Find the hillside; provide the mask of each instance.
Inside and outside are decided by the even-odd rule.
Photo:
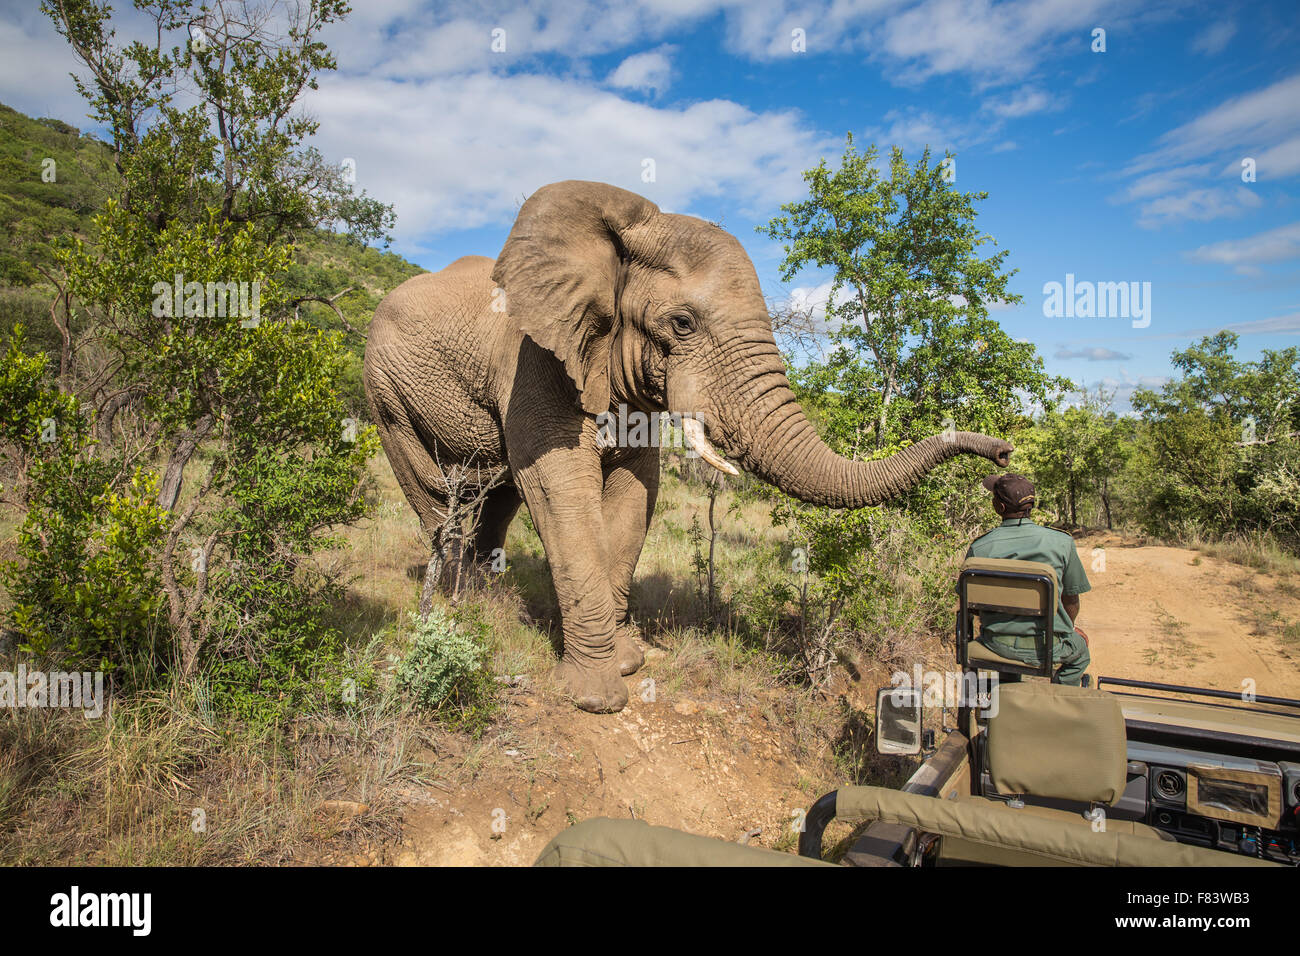
[[[17,321],[27,326],[29,346],[57,350],[60,337],[49,318],[50,304],[56,292],[47,277],[55,265],[51,245],[77,237],[90,240],[93,234],[92,218],[105,202],[116,177],[110,146],[62,121],[46,118],[34,119],[0,103],[0,277],[0,330],[6,333]],[[364,334],[378,301],[402,281],[425,270],[396,254],[348,241],[346,237],[321,230],[298,241],[289,283],[294,295],[332,297],[349,290],[336,301],[348,324],[361,335],[349,334],[347,342],[356,362],[347,382],[352,411],[365,414],[360,388],[360,361]],[[329,306],[312,302],[302,305],[302,315],[326,328],[342,328]],[[74,312],[74,337],[81,332]]]

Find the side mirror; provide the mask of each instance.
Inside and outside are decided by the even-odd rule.
[[[920,687],[884,687],[878,689],[876,699],[875,730],[875,741],[877,752],[882,754],[913,755],[920,753],[922,748],[922,700]]]

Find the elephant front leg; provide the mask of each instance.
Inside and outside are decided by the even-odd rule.
[[[644,653],[638,642],[638,631],[631,621],[628,608],[630,587],[657,499],[660,457],[658,448],[650,447],[620,453],[606,465],[602,511],[610,565],[610,584],[616,624],[615,644],[619,672],[626,676],[634,673],[644,664]]]
[[[517,483],[529,508],[548,559],[562,617],[563,653],[554,675],[581,710],[599,713],[620,711],[627,703],[628,693],[619,668],[615,637],[615,604],[610,586],[605,532],[601,511],[602,478],[599,460],[594,451],[579,449],[553,449],[517,474]]]

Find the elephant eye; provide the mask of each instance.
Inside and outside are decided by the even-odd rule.
[[[694,331],[695,327],[694,319],[690,315],[684,314],[675,314],[670,319],[673,329],[678,335],[687,335]]]

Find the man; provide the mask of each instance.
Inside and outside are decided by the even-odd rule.
[[[1071,535],[1037,525],[1029,517],[1035,502],[1035,487],[1028,479],[1016,474],[989,475],[982,485],[992,493],[993,508],[1002,519],[1001,525],[974,540],[965,556],[1036,561],[1055,568],[1060,588],[1060,598],[1054,622],[1053,660],[1061,664],[1058,678],[1061,683],[1079,685],[1090,662],[1086,636],[1076,626],[1080,608],[1080,594],[1091,589]],[[981,615],[979,642],[999,655],[1031,663],[1040,663],[1035,634],[1041,626],[1040,622],[1012,615],[987,612]]]

